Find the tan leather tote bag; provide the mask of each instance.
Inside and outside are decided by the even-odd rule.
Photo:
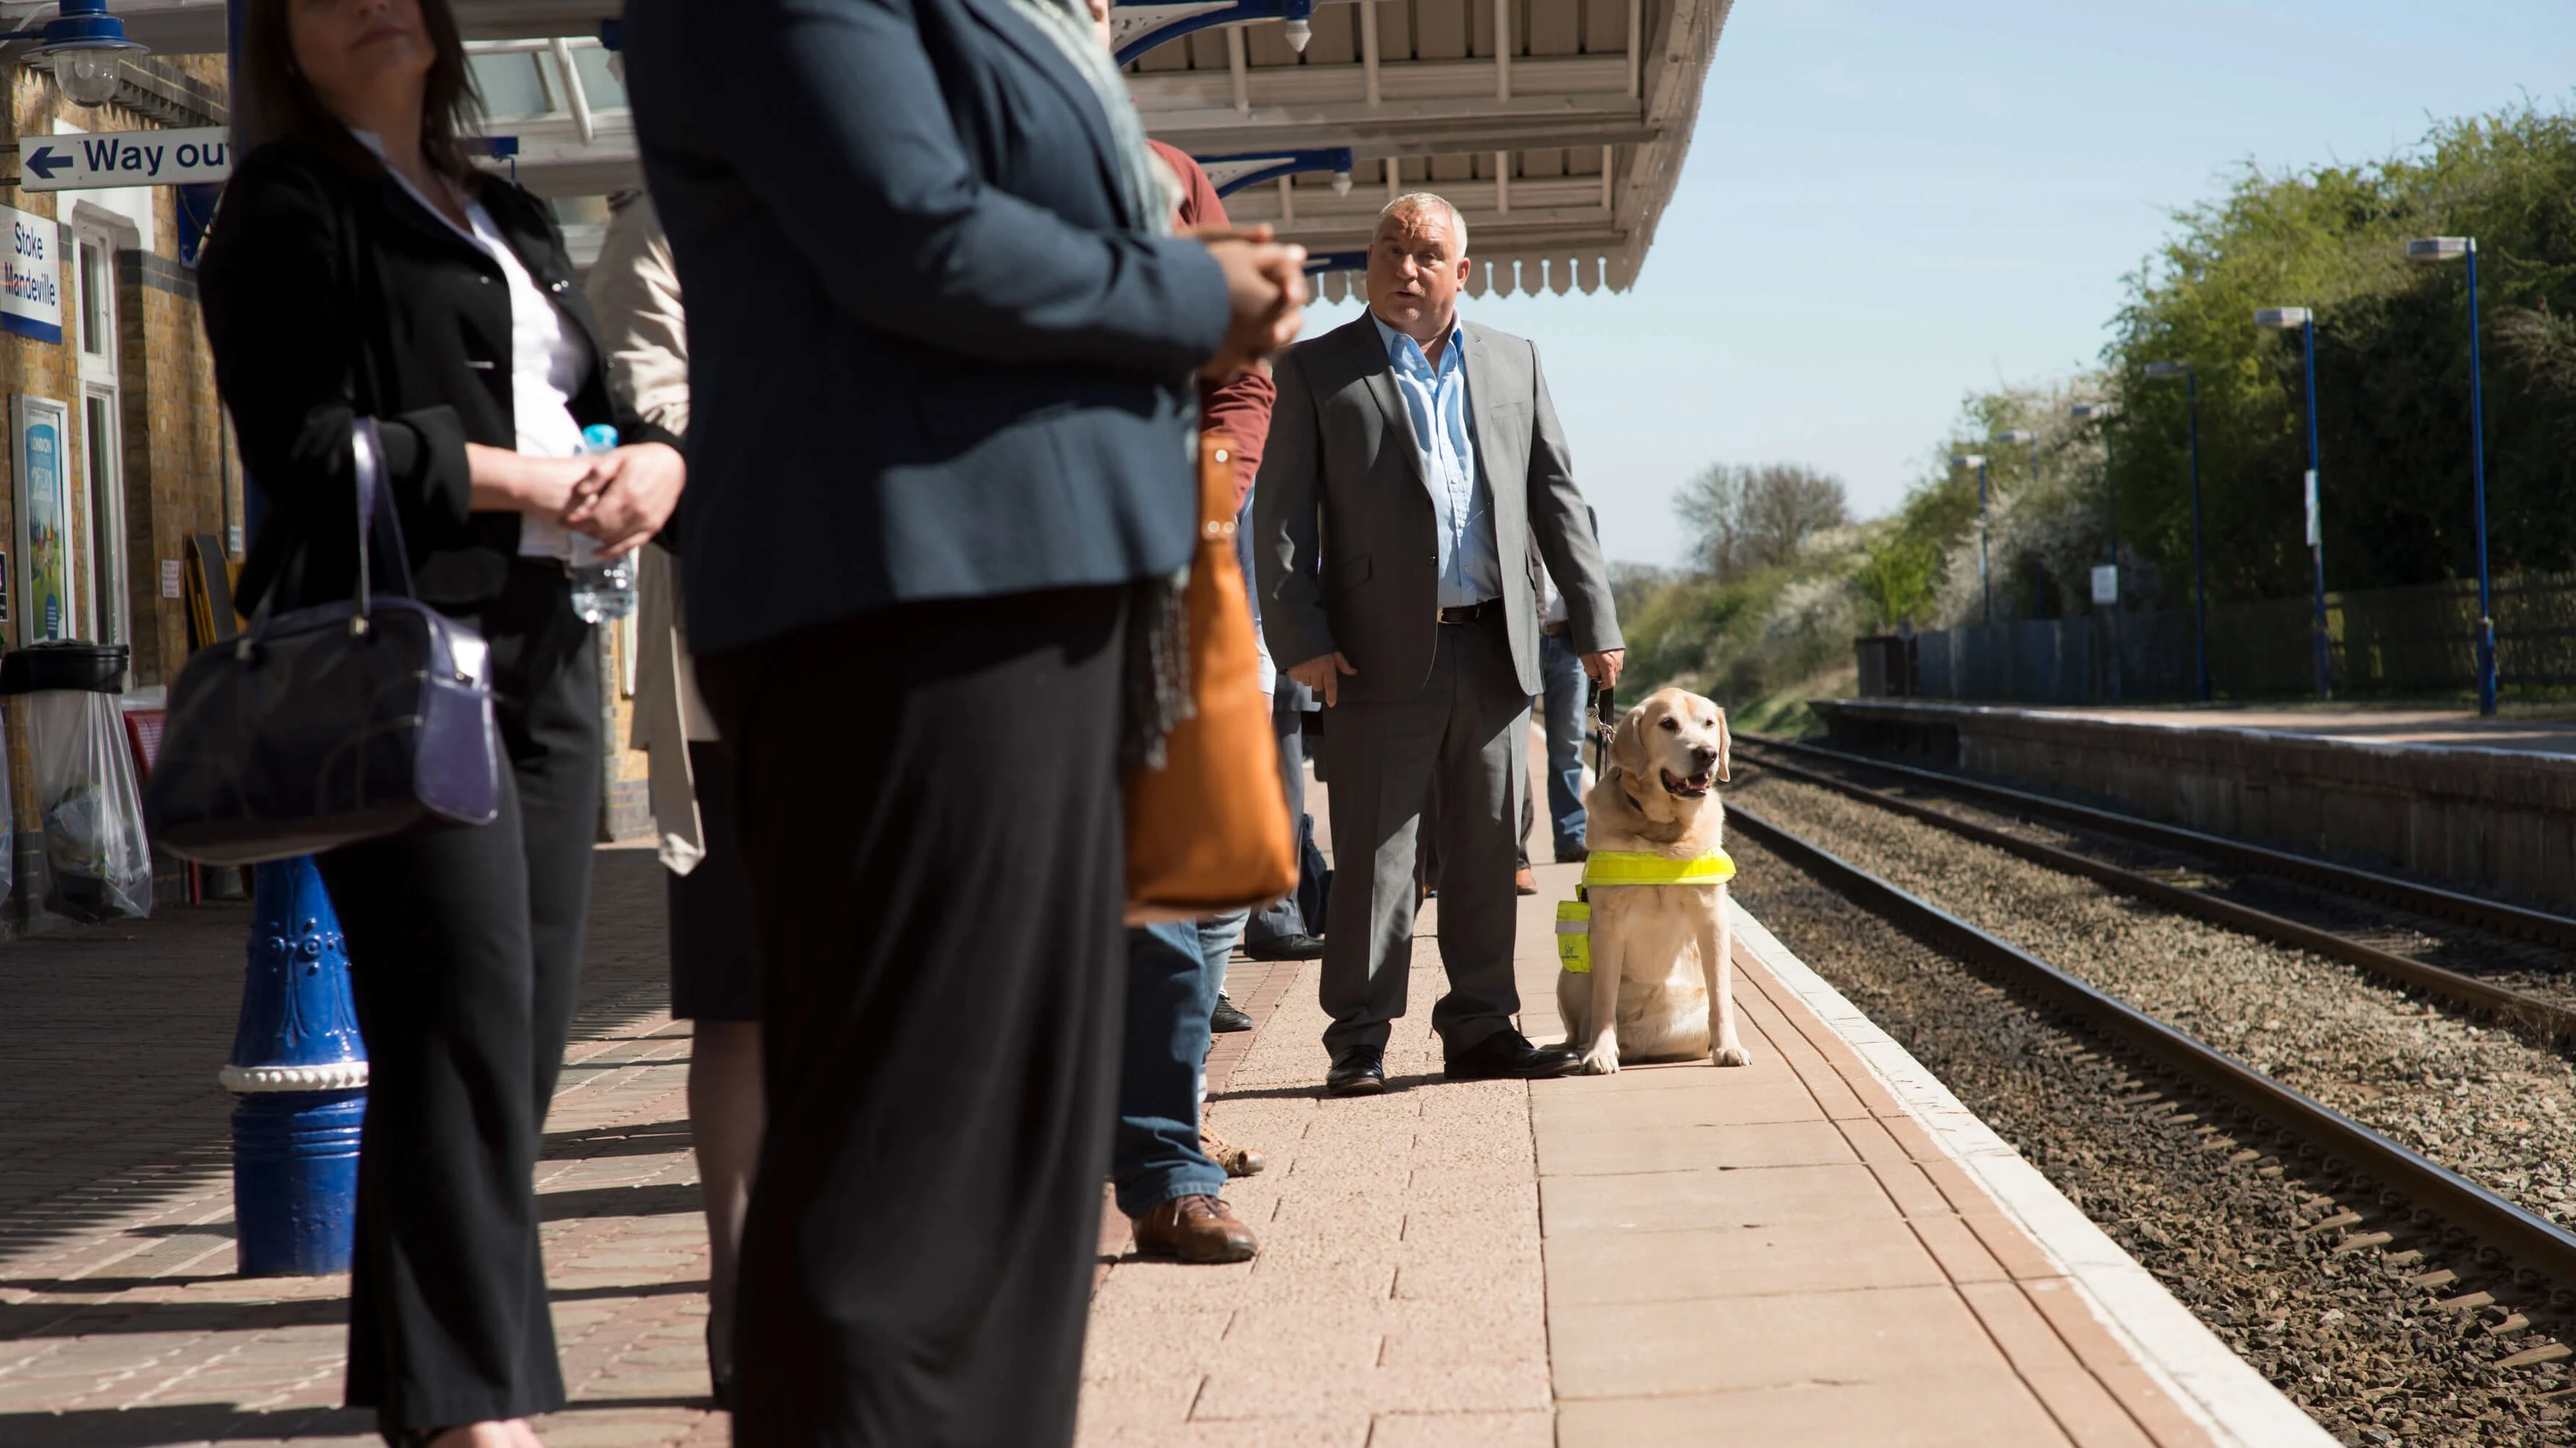
[[[1269,699],[1259,688],[1258,658],[1245,582],[1237,555],[1230,444],[1221,434],[1204,433],[1199,441],[1200,529],[1185,595],[1193,714],[1167,735],[1164,767],[1137,771],[1127,782],[1127,919],[1131,925],[1181,920],[1267,905],[1296,885],[1296,839],[1282,790]]]

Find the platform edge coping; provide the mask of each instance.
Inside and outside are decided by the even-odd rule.
[[[1841,1038],[1996,1204],[2063,1271],[2095,1318],[2151,1379],[2218,1443],[2230,1448],[2296,1444],[2333,1448],[2337,1441],[2189,1311],[2165,1286],[2103,1231],[1904,1048],[1782,944],[1743,905],[1728,898],[1735,937],[1786,988]]]

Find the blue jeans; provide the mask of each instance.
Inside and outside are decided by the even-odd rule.
[[[1164,1202],[1191,1195],[1217,1195],[1226,1180],[1224,1171],[1202,1153],[1199,1143],[1199,1095],[1218,980],[1202,948],[1203,925],[1183,922],[1128,929],[1127,991],[1112,1174],[1118,1208],[1131,1218],[1143,1218]],[[1230,932],[1220,950],[1231,948]]]
[[[1560,860],[1583,847],[1586,816],[1582,800],[1581,749],[1584,737],[1584,709],[1588,688],[1581,659],[1566,635],[1542,635],[1540,640],[1544,724],[1548,765],[1547,798],[1557,856]]]
[[[1205,918],[1196,923],[1195,929],[1199,950],[1212,983],[1210,989],[1211,998],[1223,993],[1231,954],[1238,941],[1244,937],[1251,915],[1246,909]]]

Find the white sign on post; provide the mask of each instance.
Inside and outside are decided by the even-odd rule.
[[[63,317],[59,233],[55,220],[13,208],[0,207],[0,224],[8,233],[5,251],[0,251],[0,330],[48,343],[61,342]]]
[[[2309,469],[2304,474],[2304,489],[2306,540],[2307,545],[2312,548],[2319,546],[2321,539],[2321,521],[2318,492],[2318,475],[2315,469]]]
[[[168,185],[223,181],[230,175],[230,133],[226,127],[62,135],[49,138],[23,138],[19,144],[20,189],[34,191]]]
[[[2091,601],[2097,605],[2110,605],[2118,602],[2118,570],[2116,565],[2096,565],[2091,568]]]

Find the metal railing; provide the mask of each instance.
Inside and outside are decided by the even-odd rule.
[[[2043,703],[2158,702],[2192,698],[2192,618],[2187,608],[1960,627],[1916,635],[1915,691],[1925,697]],[[2473,580],[2326,595],[2330,674],[2336,696],[2439,696],[2476,690],[2477,591]],[[2215,694],[2239,699],[2312,697],[2314,605],[2305,598],[2212,605],[2208,654]],[[2576,689],[2576,574],[2536,574],[2498,580],[2493,598],[2500,688],[2527,696]]]

